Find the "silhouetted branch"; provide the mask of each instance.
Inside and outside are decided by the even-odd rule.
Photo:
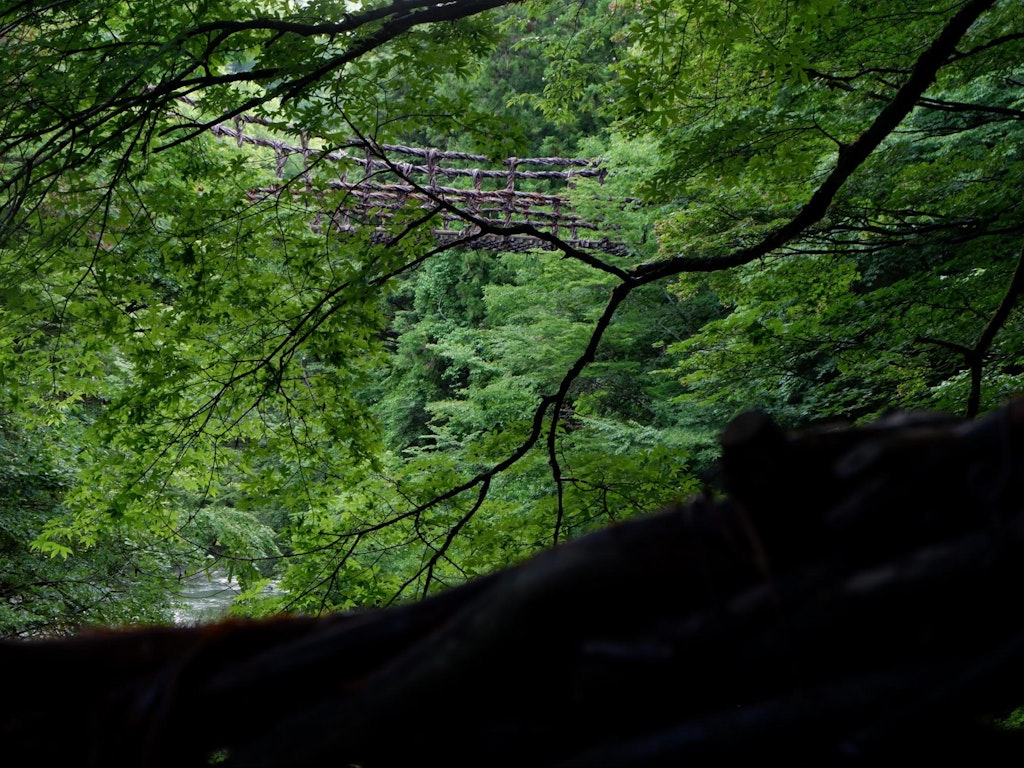
[[[1001,330],[1024,290],[1024,248],[1022,248],[1013,275],[1002,300],[976,343],[969,359],[971,378],[971,386],[966,415],[970,417],[976,416],[979,411],[984,360],[997,334]]]

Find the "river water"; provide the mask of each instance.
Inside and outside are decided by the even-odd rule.
[[[180,625],[192,625],[213,622],[226,616],[233,600],[242,591],[237,582],[224,571],[213,570],[199,572],[181,579],[182,588],[180,594],[182,604],[174,610],[174,623]]]

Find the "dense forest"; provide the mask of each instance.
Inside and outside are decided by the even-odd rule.
[[[182,571],[229,570],[245,588],[233,610],[243,615],[313,614],[413,601],[515,564],[540,550],[702,493],[719,494],[717,434],[737,413],[759,407],[785,429],[870,421],[893,409],[924,409],[971,417],[993,410],[1024,387],[1024,201],[1024,14],[1015,0],[853,0],[295,1],[10,0],[0,16],[0,636],[63,635],[87,625],[169,622]],[[472,189],[500,194],[517,166],[516,192],[563,206],[582,226],[575,234],[539,216],[516,219],[473,206]],[[425,180],[410,147],[463,173]],[[367,192],[389,185],[409,193],[401,205],[382,202]],[[502,248],[514,235],[531,248]],[[442,219],[459,235],[439,238]]]

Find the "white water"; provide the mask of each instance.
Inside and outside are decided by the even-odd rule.
[[[237,581],[229,578],[226,572],[214,570],[212,571],[201,571],[181,579],[182,587],[180,597],[183,604],[174,610],[174,623],[181,625],[192,625],[213,622],[225,617],[233,600],[241,591]]]

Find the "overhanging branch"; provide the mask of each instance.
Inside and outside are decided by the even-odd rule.
[[[952,18],[938,36],[917,60],[908,79],[892,99],[852,144],[840,147],[834,168],[814,192],[808,201],[790,221],[769,233],[757,243],[722,257],[704,258],[684,255],[635,267],[633,277],[644,284],[688,272],[712,272],[743,265],[767,255],[801,235],[824,217],[836,195],[855,172],[911,112],[934,81],[938,72],[953,56],[957,46],[977,19],[995,4],[995,0],[973,0],[964,5]]]

